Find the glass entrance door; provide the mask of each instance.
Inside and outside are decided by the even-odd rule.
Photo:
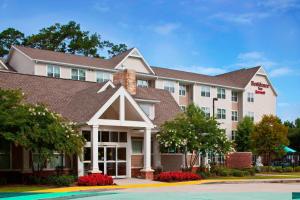
[[[112,146],[104,146],[98,148],[99,162],[99,170],[100,170],[106,174],[113,177],[118,178],[126,177],[126,147]]]

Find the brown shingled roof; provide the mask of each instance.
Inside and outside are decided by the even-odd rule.
[[[121,86],[117,86],[114,88],[107,88],[104,92],[98,93],[96,92],[105,84],[83,81],[78,81],[66,79],[60,79],[41,76],[21,74],[7,71],[0,71],[0,88],[7,89],[21,89],[25,94],[27,102],[35,104],[36,103],[43,103],[51,110],[60,114],[71,121],[78,122],[87,122]],[[180,111],[179,107],[169,92],[163,90],[152,88],[137,89],[140,98],[148,99],[149,95],[158,100],[160,102],[155,104],[156,118],[153,120],[156,125],[159,125],[175,116]]]
[[[96,58],[84,56],[70,54],[61,52],[57,52],[48,50],[44,50],[40,49],[21,46],[14,46],[14,48],[18,49],[27,55],[31,58],[37,60],[49,61],[54,62],[59,62],[76,65],[81,65],[100,68],[109,69],[113,69],[120,62],[130,53],[132,49],[128,49],[128,50],[120,54],[109,59]]]

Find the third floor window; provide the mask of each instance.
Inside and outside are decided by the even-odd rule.
[[[232,91],[232,98],[231,98],[233,102],[238,102],[238,92],[234,91]]]
[[[81,69],[76,68],[72,69],[72,80],[81,80],[85,81],[86,79],[86,70],[82,69]]]
[[[143,88],[148,88],[149,87],[149,83],[148,80],[137,80],[137,86]]]
[[[201,86],[201,96],[204,97],[210,97],[210,87],[208,86]]]
[[[217,119],[226,119],[226,110],[224,109],[217,109]]]
[[[99,70],[96,74],[96,82],[100,83],[105,82],[109,80],[110,80],[110,75],[111,77],[110,73],[104,72],[100,72]]]
[[[254,93],[248,92],[247,94],[247,98],[248,102],[254,102]]]
[[[225,89],[223,88],[217,88],[217,98],[220,99],[225,99],[226,97]]]
[[[47,67],[47,76],[50,77],[60,78],[60,68],[59,66],[49,65]]]
[[[186,96],[186,85],[184,85],[180,84],[179,87],[179,95],[182,96]]]
[[[164,89],[172,93],[176,92],[175,91],[175,89],[174,82],[170,81],[164,81]]]

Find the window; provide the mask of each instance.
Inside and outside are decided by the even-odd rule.
[[[47,67],[47,76],[50,77],[60,78],[60,68],[59,66],[49,65]]]
[[[164,89],[172,93],[176,92],[175,91],[174,82],[170,81],[164,81]]]
[[[179,87],[179,95],[182,96],[186,96],[186,85],[184,85],[180,84]]]
[[[254,93],[248,92],[247,94],[247,98],[248,102],[254,102]]]
[[[210,87],[208,86],[201,86],[201,96],[204,97],[210,97]]]
[[[137,80],[137,86],[141,88],[148,88],[149,87],[149,83],[148,80]]]
[[[254,120],[254,112],[249,112],[248,111],[247,116],[251,118],[251,120],[255,121]]]
[[[226,119],[226,110],[224,109],[217,109],[217,119]]]
[[[39,168],[37,167],[42,167],[48,169],[55,169],[57,167],[64,167],[64,155],[60,153],[54,153],[52,158],[46,162],[43,161],[45,160],[40,160],[40,158],[39,153],[32,153],[33,165],[36,170]]]
[[[82,131],[82,135],[86,140],[88,142],[92,141],[91,140],[91,131]]]
[[[210,108],[208,107],[203,107],[201,108],[204,113],[205,113],[205,117],[208,118],[210,118]]]
[[[236,139],[236,135],[237,131],[236,130],[232,130],[231,135],[231,140],[235,140]]]
[[[96,82],[100,83],[104,82],[109,81],[111,76],[110,73],[97,71],[96,76]]]
[[[232,111],[232,121],[238,121],[238,112],[236,111]]]
[[[143,154],[143,138],[132,138],[132,153],[135,154]]]
[[[223,88],[218,88],[217,91],[217,98],[221,99],[225,99],[226,98],[225,89]]]
[[[184,113],[186,110],[186,106],[185,105],[181,105],[180,108]]]
[[[232,98],[231,98],[233,102],[238,102],[238,93],[236,91],[232,91]]]
[[[10,169],[11,158],[10,157],[10,147],[11,147],[10,143],[5,140],[4,141],[2,137],[0,140],[0,169]]]
[[[148,117],[150,116],[151,110],[151,106],[153,106],[148,104],[142,103],[144,104],[141,103],[139,104],[141,108]]]
[[[86,76],[86,71],[83,69],[72,69],[72,79],[75,80],[81,80],[85,81],[86,79],[85,80]]]
[[[99,140],[99,142],[113,142],[117,143],[118,142],[127,142],[127,134],[126,132],[110,131],[99,131],[99,136],[98,134]]]

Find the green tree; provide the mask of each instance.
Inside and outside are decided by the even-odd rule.
[[[284,125],[289,128],[295,128],[295,126],[293,122],[292,121],[288,121],[288,120],[284,122]]]
[[[71,21],[66,24],[55,23],[55,24],[48,27],[42,28],[37,34],[33,34],[24,38],[24,34],[12,28],[4,30],[0,35],[0,56],[6,56],[12,44],[28,46],[30,47],[60,52],[64,52],[72,54],[88,56],[93,57],[98,57],[105,58],[100,54],[106,51],[109,56],[113,56],[123,52],[127,50],[127,46],[124,44],[115,44],[111,42],[106,40],[102,40],[100,35],[96,33],[91,34],[89,31],[85,31],[81,30],[80,24],[73,21]]]
[[[264,156],[266,161],[266,165],[267,163],[270,167],[271,159],[279,157],[285,154],[283,147],[288,145],[289,143],[287,136],[288,130],[288,128],[282,124],[279,118],[275,116],[271,115],[264,115],[262,119],[259,123],[255,125],[254,131],[251,135],[251,140],[252,146],[255,151],[256,154]]]
[[[244,119],[238,123],[236,136],[235,138],[236,150],[240,152],[244,152],[251,151],[251,147],[250,136],[254,130],[254,125],[253,120],[249,117],[245,116],[247,117],[242,118]]]
[[[199,153],[214,153],[222,155],[226,154],[230,151],[232,151],[232,147],[231,143],[227,138],[225,134],[224,130],[220,129],[216,120],[212,118],[206,118],[205,115],[201,109],[193,104],[192,104],[187,107],[185,112],[180,114],[172,120],[166,122],[161,126],[159,135],[157,133],[157,138],[163,150],[168,148],[175,149],[179,152],[184,153],[185,157],[185,165],[187,169],[191,170],[199,156]],[[188,152],[192,152],[195,153],[188,165]]]
[[[21,45],[24,41],[24,34],[21,32],[13,28],[8,28],[0,33],[0,57],[2,57],[8,54],[9,52],[10,47],[13,45]]]
[[[32,160],[33,172],[40,172],[45,166],[46,161],[52,158],[54,152],[68,155],[72,155],[76,154],[81,155],[85,140],[79,133],[75,124],[69,122],[60,116],[60,115],[50,111],[43,105],[33,105],[24,103],[24,97],[20,91],[16,90],[4,90],[0,89],[0,138],[19,146],[33,153],[37,153],[37,160]],[[35,170],[33,162],[36,162],[38,167]]]
[[[300,118],[297,118],[294,123],[290,122],[289,124],[285,123],[285,124],[288,128],[288,138],[290,142],[290,144],[289,146],[293,149],[294,149],[298,152],[300,152]]]

